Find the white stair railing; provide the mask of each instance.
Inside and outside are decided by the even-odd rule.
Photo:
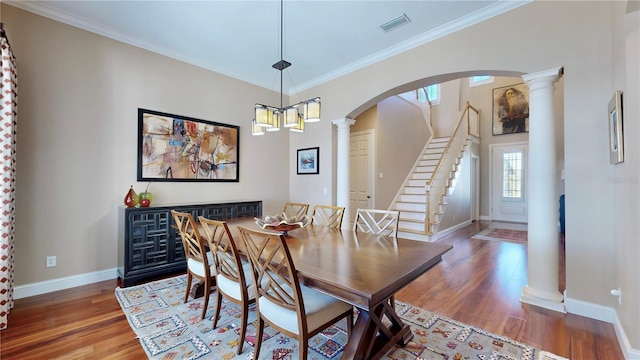
[[[473,107],[467,102],[466,107],[453,132],[444,150],[443,155],[437,164],[431,176],[426,183],[426,206],[427,212],[425,215],[425,233],[433,233],[436,231],[434,226],[439,223],[442,210],[444,196],[452,190],[453,184],[461,157],[470,135],[479,137],[479,111]]]

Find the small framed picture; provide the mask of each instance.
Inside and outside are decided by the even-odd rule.
[[[623,119],[622,100],[622,91],[616,91],[608,105],[608,116],[610,148],[610,164],[617,164],[624,161]]]
[[[319,147],[310,148],[302,149],[297,150],[297,174],[303,175],[306,174],[319,174]]]

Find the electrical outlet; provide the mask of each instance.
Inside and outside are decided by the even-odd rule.
[[[46,259],[46,267],[55,267],[56,265],[56,256],[47,256]]]

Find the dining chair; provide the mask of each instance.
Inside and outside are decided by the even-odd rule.
[[[381,235],[397,237],[399,215],[399,211],[370,209],[357,209],[357,212],[353,227],[353,231],[358,231],[366,233],[371,233]]]
[[[231,233],[226,222],[214,220],[200,216],[199,220],[210,249],[214,255],[216,273],[215,277],[217,286],[216,306],[213,321],[213,329],[217,328],[218,321],[223,297],[241,307],[241,319],[240,336],[237,349],[237,355],[241,354],[245,338],[249,313],[249,305],[255,302],[255,292],[250,264],[242,261],[236,242]]]
[[[287,218],[294,217],[299,218],[308,213],[309,204],[286,202],[281,213]]]
[[[359,209],[357,211],[353,227],[354,232],[360,231],[366,233],[371,233],[386,236],[391,236],[395,239],[397,236],[399,216],[399,211],[371,209]],[[389,299],[390,306],[395,309],[395,298],[393,294]]]
[[[204,282],[204,304],[201,319],[204,319],[207,310],[211,289],[215,282],[215,266],[212,253],[206,251],[207,248],[205,242],[199,233],[197,225],[191,213],[187,213],[170,210],[182,239],[187,265],[187,284],[184,302],[187,302],[192,283],[194,277]]]
[[[350,335],[353,324],[353,309],[351,305],[301,284],[284,236],[280,234],[268,233],[253,230],[238,226],[247,253],[253,269],[254,280],[257,290],[257,307],[258,311],[256,341],[253,359],[258,359],[262,341],[265,323],[284,334],[299,341],[299,360],[307,360],[309,339],[343,318],[347,318],[347,331]]]
[[[345,208],[343,207],[322,205],[314,205],[312,212],[311,224],[315,225],[319,225],[327,227],[340,229],[344,213]]]

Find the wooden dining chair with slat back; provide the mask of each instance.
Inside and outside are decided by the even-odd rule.
[[[204,305],[201,317],[203,320],[207,310],[211,288],[215,283],[215,266],[213,257],[211,252],[206,251],[207,247],[205,241],[200,234],[196,223],[193,217],[190,213],[185,213],[171,210],[171,212],[181,237],[187,263],[187,284],[184,302],[186,303],[191,289],[192,281],[194,277],[204,282]]]
[[[312,211],[311,224],[340,229],[344,213],[345,208],[337,206],[315,205]]]
[[[351,305],[303,285],[299,282],[298,275],[286,242],[283,235],[251,230],[238,225],[247,254],[253,268],[254,284],[257,284],[258,297],[257,301],[258,317],[254,359],[258,359],[260,351],[265,323],[284,334],[299,341],[299,360],[307,360],[309,339],[343,318],[347,318],[347,330],[350,335],[353,322],[353,309]]]
[[[399,215],[399,211],[370,209],[357,209],[357,212],[353,227],[353,231],[358,231],[366,233],[372,233],[378,235],[397,237]]]
[[[287,218],[294,217],[299,218],[308,213],[309,204],[287,202],[283,207],[282,214]]]
[[[352,230],[386,236],[390,236],[395,240],[397,236],[399,217],[399,211],[372,209],[357,209],[356,216]],[[395,297],[392,295],[389,300],[391,306],[395,308]]]
[[[249,305],[255,302],[255,290],[249,262],[243,262],[236,243],[228,227],[226,222],[213,220],[200,216],[199,219],[203,232],[215,259],[217,291],[215,312],[213,319],[213,329],[217,327],[223,297],[241,307],[241,325],[237,350],[237,355],[241,354],[246,334],[249,312]]]

